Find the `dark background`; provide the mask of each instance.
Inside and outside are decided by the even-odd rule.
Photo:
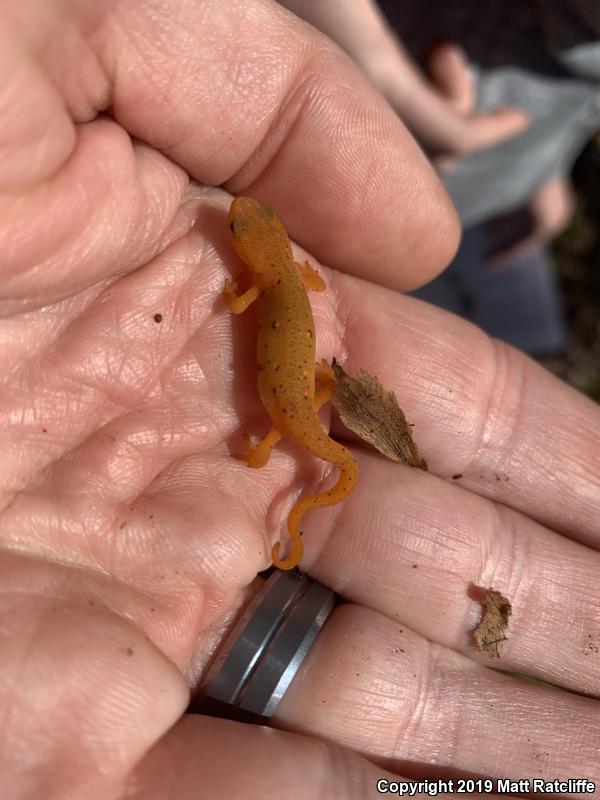
[[[577,209],[569,228],[555,241],[553,248],[570,335],[569,346],[564,354],[540,359],[541,363],[557,375],[600,403],[600,133],[598,133],[577,160],[573,170],[573,180],[577,196]]]

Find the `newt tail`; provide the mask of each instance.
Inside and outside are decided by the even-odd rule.
[[[306,448],[311,454],[330,462],[337,466],[340,474],[336,483],[331,489],[317,494],[300,499],[291,509],[287,522],[287,528],[291,545],[291,551],[285,559],[279,559],[280,542],[275,543],[272,549],[272,559],[274,566],[284,570],[289,570],[297,566],[302,556],[303,548],[300,526],[303,517],[310,510],[335,504],[343,500],[355,487],[358,477],[358,465],[352,453],[344,447],[327,436],[317,421],[319,428],[319,433],[310,432],[313,439],[310,447]],[[316,440],[324,445],[322,448],[314,446]]]

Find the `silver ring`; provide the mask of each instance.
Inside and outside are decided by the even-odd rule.
[[[335,593],[297,570],[285,571],[277,570],[271,575],[243,613],[220,649],[203,683],[198,700],[194,705],[193,711],[232,719],[262,723],[267,722],[274,712],[309,651],[335,603]]]

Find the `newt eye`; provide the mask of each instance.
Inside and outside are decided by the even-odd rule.
[[[229,227],[231,232],[236,238],[242,235],[246,229],[247,225],[243,217],[236,217],[231,220]]]

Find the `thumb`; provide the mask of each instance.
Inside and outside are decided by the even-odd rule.
[[[431,49],[427,61],[428,74],[438,90],[457,112],[467,115],[473,111],[475,103],[474,95],[475,93],[473,80],[463,49],[453,42],[443,42],[435,44]]]

